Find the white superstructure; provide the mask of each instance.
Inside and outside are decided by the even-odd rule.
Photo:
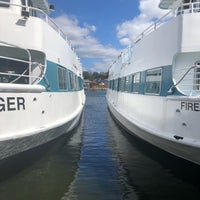
[[[6,158],[16,154],[33,148],[50,141],[65,133],[69,132],[79,121],[85,102],[85,96],[83,86],[82,67],[79,59],[62,31],[53,21],[48,15],[51,7],[46,0],[0,0],[0,95],[0,119],[1,123],[0,130],[0,159]]]
[[[110,110],[117,119],[124,126],[132,133],[158,147],[175,155],[191,161],[200,165],[200,133],[199,135],[200,126],[198,122],[200,118],[200,25],[200,0],[161,0],[159,7],[165,9],[171,9],[168,13],[149,27],[141,34],[136,39],[134,44],[123,51],[116,61],[112,64],[109,70],[109,87],[107,93],[107,101]]]

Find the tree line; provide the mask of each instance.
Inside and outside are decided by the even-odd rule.
[[[92,81],[95,80],[104,80],[108,78],[108,72],[93,72],[83,71],[83,75],[84,79],[87,79]]]

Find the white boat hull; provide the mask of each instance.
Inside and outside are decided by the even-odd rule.
[[[48,93],[44,92],[38,93],[1,93],[1,97],[0,110],[4,108],[1,106],[5,105],[5,109],[1,111],[0,115],[0,119],[2,123],[0,130],[0,160],[14,155],[28,150],[51,141],[62,135],[67,133],[75,127],[79,121],[83,110],[84,102],[81,102],[81,96],[82,92],[80,90],[79,92],[69,93]],[[22,105],[17,105],[17,98],[23,99]],[[2,100],[4,100],[4,104],[3,104]]]
[[[200,9],[199,11],[200,2],[191,2],[172,0],[161,0],[160,7],[172,9],[172,10],[145,30],[139,35],[131,46],[127,47],[109,68],[109,85],[107,93],[107,100],[109,109],[113,115],[129,132],[162,149],[177,156],[198,164],[200,164],[200,137],[199,132],[200,126],[199,122],[200,116],[200,39],[200,29],[198,25],[200,18]]]
[[[81,62],[64,33],[48,15],[50,13],[48,0],[28,1],[23,1],[13,0],[11,1],[4,1],[0,3],[0,24],[1,28],[0,41],[0,119],[1,123],[0,130],[0,160],[42,145],[70,131],[77,125],[84,107],[85,101],[85,96],[83,86],[83,75]]]
[[[193,145],[190,144],[192,143],[187,143],[180,140],[177,141],[175,138],[168,136],[168,137],[156,134],[145,129],[139,126],[132,121],[128,120],[125,116],[125,115],[121,114],[112,104],[108,102],[108,107],[111,113],[116,120],[130,133],[159,148],[165,151],[174,155],[182,158],[197,164],[200,164],[200,155],[199,157],[200,149],[200,142],[197,143]]]
[[[59,126],[51,129],[38,132],[39,133],[34,133],[34,132],[30,135],[22,137],[10,139],[2,141],[0,141],[0,160],[4,159],[9,157],[10,158],[13,156],[18,154],[29,150],[41,146],[39,145],[43,145],[65,134],[66,134],[75,127],[78,123],[80,119],[81,115],[81,113],[79,113],[76,117],[62,125]]]

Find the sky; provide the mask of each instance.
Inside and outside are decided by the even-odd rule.
[[[99,72],[106,72],[109,67],[121,52],[125,48],[129,45],[133,44],[134,39],[145,29],[153,23],[157,19],[164,15],[167,12],[158,7],[160,0],[49,0],[49,3],[55,5],[55,11],[51,12],[51,17],[61,28],[67,36],[75,50],[81,61],[84,71]]]

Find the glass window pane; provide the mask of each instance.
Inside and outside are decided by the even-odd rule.
[[[4,3],[0,3],[0,7],[9,7],[10,5],[6,3],[10,3],[10,0],[1,0],[1,2],[6,2]]]
[[[160,93],[161,83],[161,69],[154,69],[152,70],[148,70],[146,73],[146,80],[145,89],[145,93],[154,94],[158,94]]]
[[[66,73],[66,69],[61,67],[58,67],[58,75],[59,85],[59,89],[67,89],[67,80]]]
[[[132,91],[134,93],[139,93],[139,89],[140,79],[140,73],[135,73],[132,78],[133,85],[132,88],[133,88]]]

